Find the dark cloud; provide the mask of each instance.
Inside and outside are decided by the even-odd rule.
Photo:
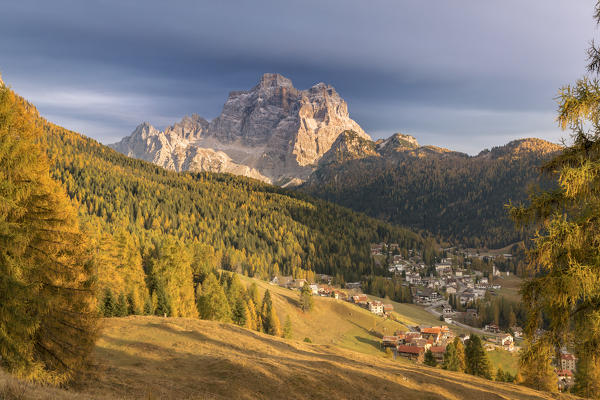
[[[574,80],[584,72],[586,46],[596,31],[591,17],[594,1],[543,0],[486,2],[480,0],[434,1],[402,0],[344,0],[288,2],[259,0],[247,1],[62,1],[23,1],[4,3],[0,23],[0,69],[9,85],[38,105],[41,112],[52,120],[107,143],[126,135],[143,119],[161,127],[194,112],[211,119],[218,114],[229,91],[252,88],[263,72],[279,72],[291,78],[299,89],[321,81],[332,84],[348,102],[352,116],[375,137],[386,136],[398,130],[415,134],[421,142],[443,145],[472,153],[513,138],[534,135],[556,140],[560,135],[554,122],[554,97],[559,87]]]

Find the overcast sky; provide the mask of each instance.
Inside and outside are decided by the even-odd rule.
[[[108,144],[128,135],[140,121],[147,121],[161,129],[194,112],[210,120],[219,114],[229,91],[251,89],[265,72],[278,72],[291,79],[296,87],[302,90],[322,81],[332,85],[349,104],[350,115],[375,139],[399,132],[413,135],[423,144],[433,144],[471,153],[519,138],[534,136],[556,141],[567,134],[557,129],[555,97],[560,86],[571,83],[585,72],[586,49],[598,30],[592,18],[594,0],[279,0],[97,1],[65,0],[41,1],[4,1],[0,18],[0,71],[6,83],[33,103],[47,119]]]

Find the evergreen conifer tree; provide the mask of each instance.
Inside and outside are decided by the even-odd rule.
[[[36,110],[14,94],[0,81],[0,321],[0,354],[3,366],[10,372],[29,379],[54,384],[61,384],[71,379],[76,371],[82,368],[94,344],[96,333],[97,306],[92,276],[94,266],[87,240],[80,232],[76,213],[62,188],[50,178],[49,164],[40,144],[43,139]]]
[[[214,274],[209,273],[202,285],[198,299],[198,310],[200,318],[204,319],[228,322],[231,320],[231,310],[224,290]]]
[[[155,244],[155,251],[156,257],[151,260],[150,267],[150,274],[154,285],[161,289],[156,291],[160,301],[160,297],[162,294],[168,305],[166,308],[161,304],[161,309],[168,308],[167,316],[182,317],[195,317],[198,315],[195,300],[193,282],[193,276],[191,264],[191,257],[185,247],[178,240],[167,237]]]
[[[299,301],[300,307],[304,312],[312,310],[314,302],[312,296],[312,291],[309,285],[305,282],[304,286],[302,288],[300,293],[300,297]]]
[[[234,323],[240,326],[247,327],[249,322],[249,318],[250,318],[246,302],[242,296],[238,296],[235,304],[234,305],[232,319]]]
[[[430,348],[425,352],[424,359],[424,364],[429,366],[433,367],[437,366],[437,361],[434,356]]]
[[[463,372],[467,371],[466,370],[466,360],[465,347],[461,339],[457,337],[456,337],[453,342],[454,346],[456,350],[457,363],[458,367],[458,371]]]
[[[118,298],[116,306],[116,311],[115,316],[119,317],[123,317],[128,315],[128,306],[127,301],[125,295],[121,293]]]
[[[280,322],[274,307],[272,306],[271,306],[268,312],[268,324],[267,328],[265,332],[268,334],[275,336],[281,336],[281,329]]]
[[[247,304],[248,316],[247,327],[252,330],[261,331],[261,328],[258,313],[257,313],[255,305],[252,299],[248,298],[247,297],[246,304]]]
[[[292,324],[291,319],[289,315],[287,315],[286,318],[283,329],[283,337],[287,339],[291,339],[292,337]]]
[[[168,317],[172,316],[171,303],[170,299],[164,288],[164,284],[160,281],[155,284],[155,291],[153,294],[153,301],[155,301],[155,305],[153,307],[155,311],[155,315]]]
[[[467,342],[465,350],[466,362],[466,372],[473,375],[484,377],[491,380],[491,368],[489,359],[483,347],[483,345],[479,336],[472,334]]]
[[[264,294],[262,303],[261,308],[260,316],[262,331],[267,333],[270,328],[269,314],[272,307],[272,302],[270,292],[267,288]]]
[[[552,392],[557,392],[557,379],[552,362],[553,348],[551,344],[544,339],[540,338],[533,343],[526,341],[521,352],[519,371],[522,382],[525,386],[531,387],[537,390],[542,390]]]
[[[117,308],[115,300],[111,288],[105,289],[104,297],[102,303],[102,311],[104,317],[111,317],[116,316],[117,312]]]
[[[504,382],[506,381],[505,376],[505,374],[502,368],[500,366],[497,370],[495,377],[495,380],[500,382]]]
[[[447,345],[442,366],[442,368],[447,370],[454,371],[459,371],[458,358],[456,352],[456,346],[452,342]]]
[[[587,384],[599,381],[600,369],[600,274],[600,85],[597,76],[600,71],[600,50],[592,43],[589,53],[588,71],[594,76],[581,78],[575,84],[562,87],[559,93],[558,122],[562,129],[570,128],[573,142],[558,155],[543,166],[542,171],[558,180],[558,187],[552,190],[531,194],[529,206],[510,206],[511,216],[520,226],[535,225],[538,229],[533,241],[533,247],[528,253],[529,262],[528,271],[530,278],[522,286],[523,302],[528,307],[528,320],[525,331],[529,343],[527,351],[523,353],[520,372],[525,383],[534,387],[547,387],[548,363],[549,354],[556,355],[561,347],[573,344],[578,360],[585,360],[575,377],[574,393],[588,397],[600,398],[600,384]],[[600,2],[597,2],[594,17],[600,24]],[[547,321],[544,333],[540,336],[538,329],[543,321]],[[540,367],[532,369],[537,363]]]

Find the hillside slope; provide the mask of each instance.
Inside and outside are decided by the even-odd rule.
[[[363,145],[362,152],[357,140],[352,147],[352,155],[335,154],[336,163],[322,163],[301,188],[305,192],[384,220],[416,229],[429,231],[447,240],[469,246],[499,248],[523,239],[525,234],[517,231],[508,217],[504,206],[510,201],[518,202],[527,200],[528,189],[532,185],[549,186],[550,180],[540,177],[539,166],[562,148],[558,145],[538,139],[522,139],[482,152],[477,157],[430,146],[419,147],[414,139],[405,135],[396,135],[389,139],[377,142],[377,152],[374,156],[369,146]],[[323,159],[330,159],[333,155],[325,154]]]
[[[78,387],[69,391],[30,389],[20,398],[70,399],[77,398],[122,399],[136,398],[155,399],[159,398],[184,399],[332,399],[479,399],[550,399],[556,397],[516,385],[493,382],[467,375],[419,366],[400,360],[395,361],[340,349],[334,346],[309,344],[277,338],[230,325],[207,321],[153,317],[130,317],[105,320],[104,329],[95,351],[94,367]],[[0,384],[7,378],[0,375]]]
[[[129,158],[93,140],[40,119],[47,132],[47,146],[53,177],[64,185],[70,197],[80,205],[80,212],[84,219],[90,219],[105,232],[123,228],[135,235],[142,244],[153,238],[171,235],[189,243],[195,241],[209,246],[219,263],[224,256],[233,267],[251,274],[268,278],[276,267],[281,273],[291,274],[299,268],[333,275],[340,274],[348,281],[359,280],[364,273],[372,273],[374,269],[370,254],[370,243],[381,241],[397,242],[404,248],[420,248],[422,243],[418,235],[327,202],[250,179],[225,174],[172,172],[143,161]]]

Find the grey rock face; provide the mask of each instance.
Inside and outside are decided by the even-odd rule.
[[[253,177],[269,182],[283,184],[307,179],[319,160],[331,147],[334,142],[344,130],[353,130],[361,139],[372,140],[358,124],[349,117],[347,105],[333,87],[320,83],[306,90],[295,89],[290,80],[278,74],[265,74],[257,85],[249,91],[231,92],[220,115],[210,122],[196,115],[189,117],[161,132],[146,123],[137,127],[132,134],[111,147],[129,156],[143,159],[174,170],[203,170],[217,172],[229,172]]]

